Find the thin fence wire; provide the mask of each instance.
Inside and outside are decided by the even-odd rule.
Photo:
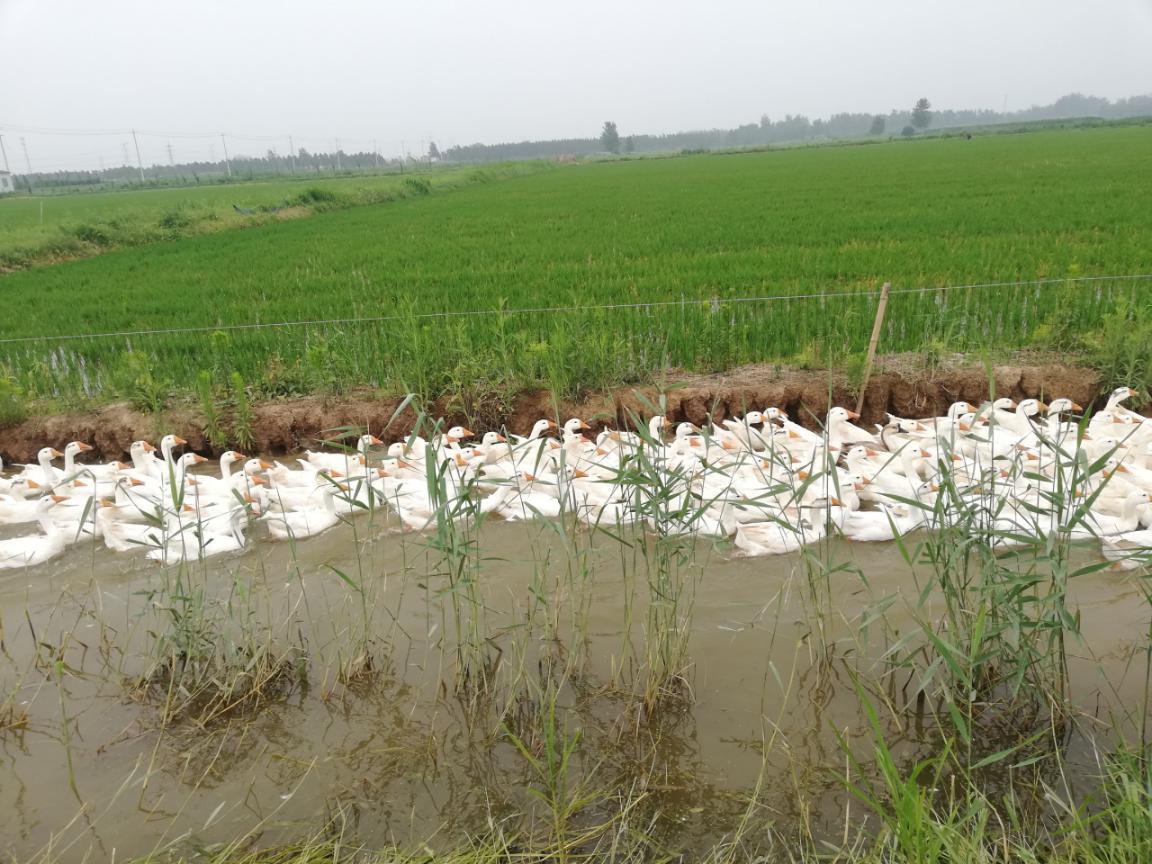
[[[325,319],[310,319],[276,322],[251,322],[224,325],[111,331],[86,334],[41,335],[1,338],[0,345],[42,342],[59,342],[168,335],[243,331],[345,325],[363,325],[412,320],[524,315],[559,315],[563,314],[676,307],[683,308],[729,304],[767,303],[806,300],[833,300],[878,295],[879,289],[874,292],[855,290],[730,298],[717,296],[705,298],[594,305],[509,308],[499,307],[470,310],[454,310],[396,315]],[[901,288],[892,288],[889,295],[917,295],[967,290],[1078,285],[1086,286],[1107,282],[1152,280],[1152,273],[1086,276]]]

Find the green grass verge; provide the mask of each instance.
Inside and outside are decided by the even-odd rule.
[[[889,279],[897,289],[1152,271],[1152,125],[896,142],[882,144],[582,165],[408,200],[398,206],[357,208],[313,218],[153,245],[3,277],[6,294],[17,302],[0,323],[0,339],[196,326],[209,332],[55,342],[0,342],[0,374],[22,398],[71,405],[131,396],[146,404],[193,391],[202,370],[223,383],[235,372],[260,395],[330,391],[365,385],[430,397],[471,388],[508,390],[543,384],[565,395],[649,378],[669,366],[709,372],[752,361],[853,364],[867,345],[879,283]],[[1124,335],[1148,320],[1148,282],[1051,284],[893,295],[880,350],[995,351],[1040,346],[1078,355],[1113,348],[1100,342],[1106,322],[1123,312],[1115,329]],[[240,323],[376,317],[379,322],[233,331],[223,329]],[[742,303],[739,298],[827,293],[844,297]],[[515,309],[576,306],[576,312],[519,314]],[[594,310],[602,304],[636,304],[629,309]],[[456,315],[501,308],[500,315]]]

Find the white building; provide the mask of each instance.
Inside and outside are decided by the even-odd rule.
[[[0,170],[0,194],[12,193],[15,189],[13,175],[7,171]]]

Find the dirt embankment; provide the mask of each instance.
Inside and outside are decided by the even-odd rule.
[[[759,364],[709,376],[681,376],[665,393],[666,414],[671,420],[703,423],[770,406],[784,408],[797,422],[815,428],[832,405],[856,406],[857,397],[842,374]],[[181,435],[197,453],[213,452],[203,433],[203,418],[193,408],[177,408],[158,415],[145,414],[119,403],[95,411],[34,418],[0,429],[0,456],[11,462],[32,461],[41,446],[61,447],[74,439],[90,443],[100,458],[123,458],[134,439],[155,439],[169,431]],[[417,415],[410,405],[388,425],[403,400],[356,393],[340,396],[311,396],[254,404],[252,434],[256,453],[284,453],[338,437],[341,427],[365,427],[390,442],[410,431]],[[911,417],[939,416],[955,400],[978,402],[990,396],[989,375],[982,366],[955,366],[928,374],[890,357],[883,370],[873,375],[866,389],[862,415],[864,424],[884,422],[886,412]],[[659,398],[656,387],[631,387],[594,395],[582,401],[555,403],[549,391],[535,391],[515,397],[512,410],[504,417],[469,417],[440,403],[429,407],[430,413],[454,423],[469,423],[478,432],[504,425],[513,432],[525,433],[538,418],[580,416],[596,426],[629,426],[633,414],[647,419]],[[1055,398],[1063,395],[1087,406],[1101,398],[1099,377],[1090,369],[1053,363],[995,366],[993,373],[996,396]]]

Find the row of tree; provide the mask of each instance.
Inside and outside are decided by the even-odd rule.
[[[1082,118],[1120,119],[1152,116],[1152,94],[1113,101],[1100,97],[1069,94],[1048,105],[1010,112],[987,110],[933,110],[927,99],[921,99],[909,110],[893,110],[886,114],[856,113],[839,113],[826,118],[811,119],[804,115],[790,115],[774,120],[765,115],[756,123],[748,123],[732,129],[695,130],[668,134],[622,136],[615,122],[609,121],[598,137],[504,143],[491,145],[479,144],[450,148],[444,155],[453,161],[494,161],[523,158],[594,155],[598,153],[638,152],[642,153],[750,147],[809,141],[867,138],[871,136],[910,134],[929,128],[947,129]]]
[[[765,115],[758,121],[729,129],[696,130],[656,135],[621,135],[615,121],[606,122],[598,137],[457,146],[441,151],[433,141],[426,155],[388,160],[373,152],[310,152],[302,148],[294,155],[268,150],[263,156],[237,155],[227,163],[222,160],[146,167],[148,181],[158,183],[202,183],[280,174],[297,176],[379,171],[403,171],[419,165],[443,161],[462,163],[587,156],[603,153],[651,153],[755,147],[796,142],[861,138],[898,134],[911,135],[930,127],[942,129],[1079,118],[1117,119],[1152,116],[1152,94],[1116,100],[1071,93],[1048,105],[1008,113],[989,110],[934,110],[926,97],[917,101],[911,110],[883,114],[843,113],[813,120],[804,115],[790,115],[774,120]],[[109,183],[138,183],[139,168],[127,165],[99,171],[64,171],[23,175],[20,183],[34,187],[94,186]]]

